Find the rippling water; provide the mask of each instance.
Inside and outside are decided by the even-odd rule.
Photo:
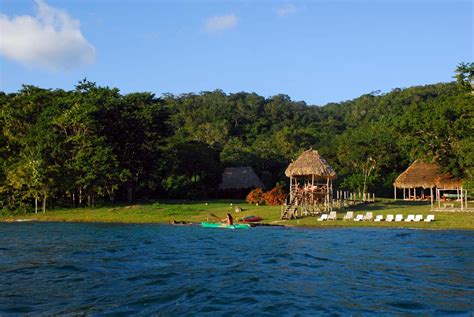
[[[0,315],[49,314],[127,315],[131,314],[186,315],[315,315],[410,314],[471,315],[474,311],[474,231],[430,231],[395,229],[306,229],[254,228],[250,230],[230,230],[158,225],[127,225],[48,223],[23,223],[19,224],[0,224]]]

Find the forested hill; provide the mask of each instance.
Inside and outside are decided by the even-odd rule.
[[[270,189],[278,182],[288,183],[283,170],[305,149],[316,148],[338,173],[337,187],[360,191],[366,175],[370,191],[382,195],[390,195],[394,178],[417,158],[435,159],[454,175],[472,181],[474,177],[474,97],[454,83],[445,83],[394,90],[385,94],[366,94],[352,100],[319,107],[293,101],[285,94],[267,98],[251,93],[226,94],[219,90],[194,94],[156,96],[151,93],[134,93],[123,95],[115,88],[101,87],[84,79],[71,91],[43,89],[26,85],[18,93],[0,95],[0,199],[7,209],[31,209],[35,197],[51,206],[65,206],[91,204],[100,200],[125,200],[168,198],[198,198],[214,197],[223,169],[228,166],[251,166]]]

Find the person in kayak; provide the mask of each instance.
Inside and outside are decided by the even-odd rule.
[[[226,218],[222,220],[224,222],[228,224],[229,225],[233,225],[233,218],[230,213],[228,213]]]

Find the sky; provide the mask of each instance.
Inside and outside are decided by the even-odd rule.
[[[246,91],[268,97],[282,93],[294,100],[316,105],[343,101],[376,91],[387,92],[397,88],[451,81],[458,63],[474,61],[474,5],[472,0],[351,0],[275,1],[177,0],[173,1],[129,0],[0,0],[0,91],[16,92],[24,83],[41,87],[72,90],[79,80],[86,78],[100,86],[118,87],[123,94],[134,92],[152,92],[159,96],[165,93],[179,94],[220,89],[227,93]]]

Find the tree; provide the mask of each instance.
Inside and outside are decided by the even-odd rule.
[[[171,137],[169,140],[163,155],[161,169],[162,180],[161,184],[168,197],[173,198],[188,198],[195,199],[199,197],[204,198],[215,192],[219,183],[222,170],[219,163],[219,155],[217,150],[199,142],[183,140],[177,137]]]
[[[457,67],[455,71],[456,75],[454,77],[457,81],[458,86],[461,90],[466,91],[470,91],[472,90],[472,86],[474,83],[474,62],[468,63],[461,62]]]
[[[342,170],[341,177],[350,176],[342,185],[351,189],[361,191],[365,195],[370,184],[376,182],[383,182],[383,176],[389,169],[397,166],[397,162],[399,158],[397,145],[394,141],[395,135],[394,131],[382,123],[373,123],[366,127],[360,127],[349,130],[344,134],[338,137],[337,141],[338,147],[338,161]]]
[[[60,164],[60,152],[58,147],[61,142],[51,127],[51,119],[57,112],[55,101],[65,94],[60,90],[54,91],[42,89],[32,86],[24,86],[22,90],[10,99],[2,109],[3,133],[7,140],[9,146],[4,190],[10,191],[11,208],[16,204],[24,205],[24,200],[32,196],[35,200],[35,210],[37,210],[38,195],[42,197],[43,203],[42,210],[46,210],[47,198],[56,192],[57,181],[55,181]],[[19,200],[12,198],[16,196]]]

